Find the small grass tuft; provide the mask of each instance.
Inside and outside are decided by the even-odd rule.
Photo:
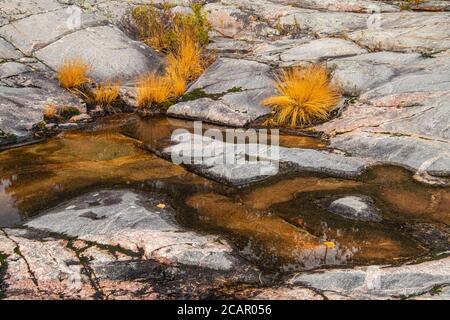
[[[58,112],[56,105],[52,104],[47,104],[44,106],[43,113],[44,120],[48,121],[55,120],[57,117],[57,110]]]
[[[140,76],[137,82],[137,103],[139,107],[144,108],[150,105],[157,105],[161,104],[170,98],[172,94],[172,87],[168,78],[166,77],[151,73],[146,75]]]
[[[120,83],[118,82],[113,83],[111,82],[104,82],[106,83],[99,84],[93,91],[94,99],[97,104],[104,106],[109,106],[115,101],[116,101],[119,95],[120,91]]]
[[[313,65],[305,68],[297,67],[287,70],[283,70],[280,75],[276,78],[275,85],[278,95],[267,98],[262,101],[263,105],[274,107],[274,112],[270,122],[278,126],[285,126],[293,128],[313,123],[319,120],[326,120],[330,112],[339,102],[340,95],[336,88],[330,84],[329,75],[325,67],[317,65]]]
[[[78,58],[66,59],[63,64],[59,67],[57,71],[57,75],[60,85],[65,88],[70,89],[77,88],[89,81],[88,74],[90,67],[86,62]]]

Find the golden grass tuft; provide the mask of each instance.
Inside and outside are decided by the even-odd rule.
[[[57,115],[57,107],[53,104],[47,104],[44,106],[43,113],[44,119],[47,120],[54,119]]]
[[[166,77],[171,86],[171,91],[173,96],[175,97],[179,97],[183,95],[185,93],[187,84],[187,80],[177,74],[168,74]]]
[[[299,67],[282,71],[280,75],[276,78],[275,85],[278,95],[267,98],[262,101],[263,105],[274,107],[274,113],[271,120],[275,125],[282,126],[287,126],[293,128],[313,123],[319,120],[326,120],[331,110],[338,104],[340,97],[338,90],[330,84],[329,74],[325,67],[317,65],[313,65],[305,68]]]
[[[118,97],[120,92],[120,83],[118,82],[113,83],[111,82],[106,82],[97,86],[93,91],[95,102],[103,106],[111,105]]]
[[[139,77],[137,83],[137,103],[139,107],[143,108],[151,104],[160,104],[164,102],[170,98],[172,93],[172,87],[168,78],[158,75],[152,73],[145,75]]]
[[[167,57],[167,63],[166,72],[169,76],[176,75],[188,81],[192,80],[198,77],[203,71],[203,67],[201,61],[202,52],[200,47],[193,38],[191,34],[185,33],[180,41],[180,45],[176,53],[170,53]]]
[[[198,78],[204,70],[202,63],[202,52],[199,45],[190,33],[185,33],[182,38],[177,52],[168,54],[167,63],[165,71],[168,79],[169,79],[172,86],[172,92],[175,97],[179,97],[184,93],[188,82]]]
[[[69,89],[76,88],[89,81],[88,74],[90,68],[89,64],[78,58],[66,59],[63,64],[59,67],[57,71],[57,75],[60,85],[65,88]]]

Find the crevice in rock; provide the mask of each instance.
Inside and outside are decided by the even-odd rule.
[[[9,20],[8,23],[5,24],[0,26],[0,28],[6,26],[33,16],[35,16],[49,13],[58,11],[64,9],[68,8],[68,6],[66,5],[62,5],[61,7],[51,10],[46,10],[39,12],[33,13],[26,15],[23,16],[17,19]],[[58,3],[62,4],[59,2],[58,2]]]
[[[74,34],[78,32],[83,31],[89,28],[93,28],[103,26],[107,26],[109,22],[105,21],[97,21],[97,22],[84,26],[85,27],[75,29],[64,33],[52,40],[51,42],[39,45],[37,48],[32,48],[32,54],[34,58],[34,53],[47,47],[64,38],[70,35]],[[49,69],[53,70],[50,66]]]
[[[4,229],[0,230],[3,232],[4,236],[12,242],[15,244],[14,253],[20,257],[25,263],[27,267],[27,269],[32,281],[40,293],[41,291],[41,290],[39,286],[38,280],[34,272],[31,268],[29,263],[26,258],[21,251],[19,243],[10,237]]]
[[[431,288],[424,291],[408,295],[393,296],[394,298],[398,298],[402,300],[405,300],[414,299],[414,298],[423,296],[427,294],[430,294],[431,296],[438,295],[442,290],[443,289],[449,286],[450,286],[450,283],[443,283],[441,284],[437,284],[431,287]]]
[[[0,252],[0,300],[1,300],[6,297],[7,284],[6,284],[5,280],[5,276],[7,272],[8,266],[7,258],[8,256],[7,254],[1,251]]]
[[[82,270],[81,272],[85,274],[89,280],[91,286],[95,291],[94,299],[102,300],[105,299],[105,295],[100,285],[97,277],[93,269],[89,263],[92,259],[91,257],[83,255],[83,252],[92,246],[88,245],[82,248],[78,248],[74,246],[72,239],[67,242],[67,248],[75,253],[76,256],[82,266]]]

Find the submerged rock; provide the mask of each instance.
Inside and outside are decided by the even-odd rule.
[[[374,206],[373,201],[371,198],[364,196],[345,196],[347,197],[340,198],[331,202],[328,207],[328,210],[349,219],[355,220],[366,221],[380,221],[381,217]]]

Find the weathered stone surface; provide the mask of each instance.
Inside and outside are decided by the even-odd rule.
[[[184,102],[177,103],[168,109],[168,115],[198,120],[204,120],[209,122],[239,127],[246,125],[250,120],[255,119],[258,115],[253,115],[247,111],[252,111],[240,106],[236,108],[231,107],[220,100],[217,101],[209,98],[200,98],[200,99]],[[258,112],[260,116],[266,114],[264,113]]]
[[[381,217],[375,207],[372,199],[367,196],[348,196],[334,200],[329,204],[328,209],[330,211],[337,214],[349,219],[355,220],[368,221],[380,221]]]
[[[450,30],[449,26],[450,22],[450,12],[429,13],[401,12],[399,13],[387,13],[381,14],[380,24],[380,28],[372,28],[363,30],[359,30],[349,34],[349,38],[361,45],[378,50],[412,52],[438,52],[442,50],[446,50],[450,48]]]
[[[430,0],[432,1],[426,1],[414,2],[409,4],[411,9],[411,10],[426,11],[450,11],[450,5],[448,1]]]
[[[327,291],[331,291],[355,299],[397,298],[426,293],[430,291],[436,286],[447,284],[450,280],[450,258],[443,258],[443,259],[416,264],[385,268],[381,266],[372,266],[352,269],[320,271],[314,273],[297,275],[289,282],[294,283],[307,285],[320,290]]]
[[[361,104],[350,105],[340,117],[322,125],[317,126],[316,130],[321,130],[335,137],[331,137],[331,146],[344,150],[354,155],[396,165],[404,166],[421,174],[429,174],[437,176],[448,176],[450,171],[449,148],[448,103],[449,81],[445,67],[448,65],[444,63],[430,69],[428,58],[414,64],[412,73],[407,73],[407,66],[396,67],[397,71],[405,74],[393,78],[390,82],[377,86],[361,95],[360,99],[370,104]],[[423,69],[418,72],[416,68]]]
[[[78,57],[83,59],[92,65],[91,76],[98,81],[115,78],[122,79],[128,79],[133,78],[140,74],[159,70],[162,66],[161,58],[150,48],[138,42],[130,40],[125,34],[116,28],[109,26],[99,26],[101,27],[88,28],[71,34],[62,38],[50,45],[36,52],[36,56],[55,69],[63,63],[64,59],[72,57]]]
[[[211,39],[211,42],[207,45],[208,49],[213,50],[221,54],[243,54],[253,51],[254,43],[249,41],[239,40],[232,39],[223,37],[216,37]]]
[[[362,0],[310,0],[302,1],[298,3],[294,3],[288,0],[279,0],[275,2],[283,3],[289,5],[295,4],[297,6],[304,8],[323,10],[331,11],[346,12],[357,12],[368,13],[376,11],[377,12],[396,12],[400,10],[399,7],[378,1]]]
[[[368,18],[366,14],[353,13],[333,12],[310,11],[306,11],[306,9],[298,9],[298,12],[297,12],[283,16],[278,19],[278,23],[284,28],[294,33],[305,34],[314,34],[322,37],[327,36],[343,35],[355,30],[367,28]]]
[[[266,37],[280,34],[279,31],[269,26],[269,25],[266,21],[259,19],[258,15],[246,10],[244,11],[238,6],[229,5],[229,6],[224,3],[209,3],[204,6],[204,9],[207,13],[208,20],[213,28],[219,35],[227,37],[232,37],[236,39],[254,40],[260,37]]]
[[[22,55],[21,53],[8,42],[4,39],[0,37],[0,61],[3,60],[8,60],[19,59]]]
[[[314,39],[308,36],[304,36],[299,38],[293,39],[285,39],[270,41],[265,41],[255,46],[250,56],[251,57],[257,60],[265,63],[269,63],[278,65],[281,64],[280,56],[286,51],[304,44]]]
[[[28,71],[32,71],[30,67],[24,64],[16,62],[7,62],[0,64],[0,79],[6,78],[24,73]]]
[[[51,11],[56,10],[62,8],[62,5],[56,0],[28,0],[24,1],[20,0],[0,0],[0,26],[19,19],[29,16],[37,14]]]
[[[315,40],[308,43],[303,44],[283,52],[280,56],[280,58],[284,65],[294,65],[300,62],[314,62],[333,58],[368,53],[365,49],[359,47],[352,42],[341,39],[327,38]]]
[[[445,93],[450,91],[450,74],[446,72],[440,72],[436,70],[435,72],[420,72],[403,75],[395,78],[388,82],[365,93],[359,99],[364,102],[369,102],[378,106],[392,105],[397,100],[401,100],[397,103],[403,103],[403,106],[413,105],[418,100],[425,100],[429,96],[437,92]],[[403,101],[402,100],[406,101],[406,105]]]
[[[43,110],[47,103],[52,103],[58,105],[69,105],[76,106],[80,105],[80,100],[59,86],[55,80],[47,78],[45,75],[37,73],[30,73],[26,76],[15,80],[22,86],[12,87],[0,86],[0,127],[4,132],[15,135],[22,138],[28,136],[28,131],[32,125],[42,120]]]
[[[229,271],[239,266],[243,263],[233,256],[233,251],[230,246],[215,236],[203,236],[178,228],[174,222],[174,212],[168,205],[163,208],[157,208],[158,198],[149,199],[129,191],[102,191],[85,195],[75,199],[66,204],[30,221],[26,225],[32,228],[48,231],[99,243],[122,247],[134,251],[143,250],[145,257],[179,264],[197,266],[218,270]]]
[[[326,173],[338,176],[355,176],[363,171],[367,164],[362,159],[346,157],[342,155],[323,151],[317,151],[312,149],[290,148],[252,144],[243,145],[239,146],[206,136],[197,136],[190,133],[181,133],[171,137],[175,145],[164,149],[163,154],[177,161],[182,161],[193,169],[209,177],[235,185],[245,184],[265,179],[285,171]],[[246,161],[245,159],[259,159],[259,161]]]
[[[64,298],[82,298],[79,294],[83,283],[88,283],[87,277],[81,273],[82,266],[74,252],[67,248],[67,241],[48,238],[41,240],[27,239],[27,231],[18,229],[6,229],[1,231],[6,237],[0,236],[2,241],[10,242],[6,249],[2,245],[2,251],[8,255],[8,263],[4,280],[6,284],[6,291],[9,298],[18,298],[23,295],[33,298],[33,295],[40,296],[47,296],[47,299]]]
[[[342,91],[345,95],[357,96],[371,89],[384,84],[402,72],[406,72],[414,68],[415,64],[419,63],[422,59],[420,54],[412,54],[388,52],[376,52],[338,59],[331,61],[327,67],[334,69],[333,77],[333,81]],[[415,69],[420,69],[417,66]]]
[[[224,124],[232,126],[243,126],[254,120],[271,112],[271,108],[263,107],[260,102],[268,96],[274,93],[272,86],[273,79],[269,76],[270,68],[268,65],[252,61],[224,58],[217,61],[196,81],[191,86],[188,91],[200,90],[208,95],[214,94],[218,94],[219,98],[203,98],[195,100],[177,103],[169,108],[167,114],[175,116],[203,120],[215,123]]]
[[[189,88],[188,93],[196,89],[200,89],[208,94],[219,93],[224,93],[233,88],[239,88],[242,90],[264,89],[272,85],[272,80],[270,76],[270,68],[268,65],[252,61],[236,59],[223,58],[218,60],[206,70],[206,72],[196,81]]]
[[[70,20],[71,13],[64,9],[53,11],[47,13],[32,15],[28,17],[14,22],[0,28],[0,35],[12,43],[26,55],[31,55],[34,51],[47,45],[55,41],[65,35],[87,27],[101,24],[105,24],[105,21],[99,20],[94,14],[80,12],[80,25],[78,26]]]
[[[442,176],[450,176],[449,158],[450,156],[448,142],[442,142],[437,140],[433,141],[406,136],[384,133],[368,132],[359,130],[354,132],[340,135],[332,139],[330,146],[348,151],[353,155],[376,160],[384,163],[402,166],[417,172],[428,172],[433,175]]]
[[[296,287],[292,288],[288,287],[281,287],[277,288],[269,288],[265,289],[255,290],[256,295],[251,299],[258,300],[323,300],[323,297],[316,293],[312,290],[305,288],[300,288]]]

